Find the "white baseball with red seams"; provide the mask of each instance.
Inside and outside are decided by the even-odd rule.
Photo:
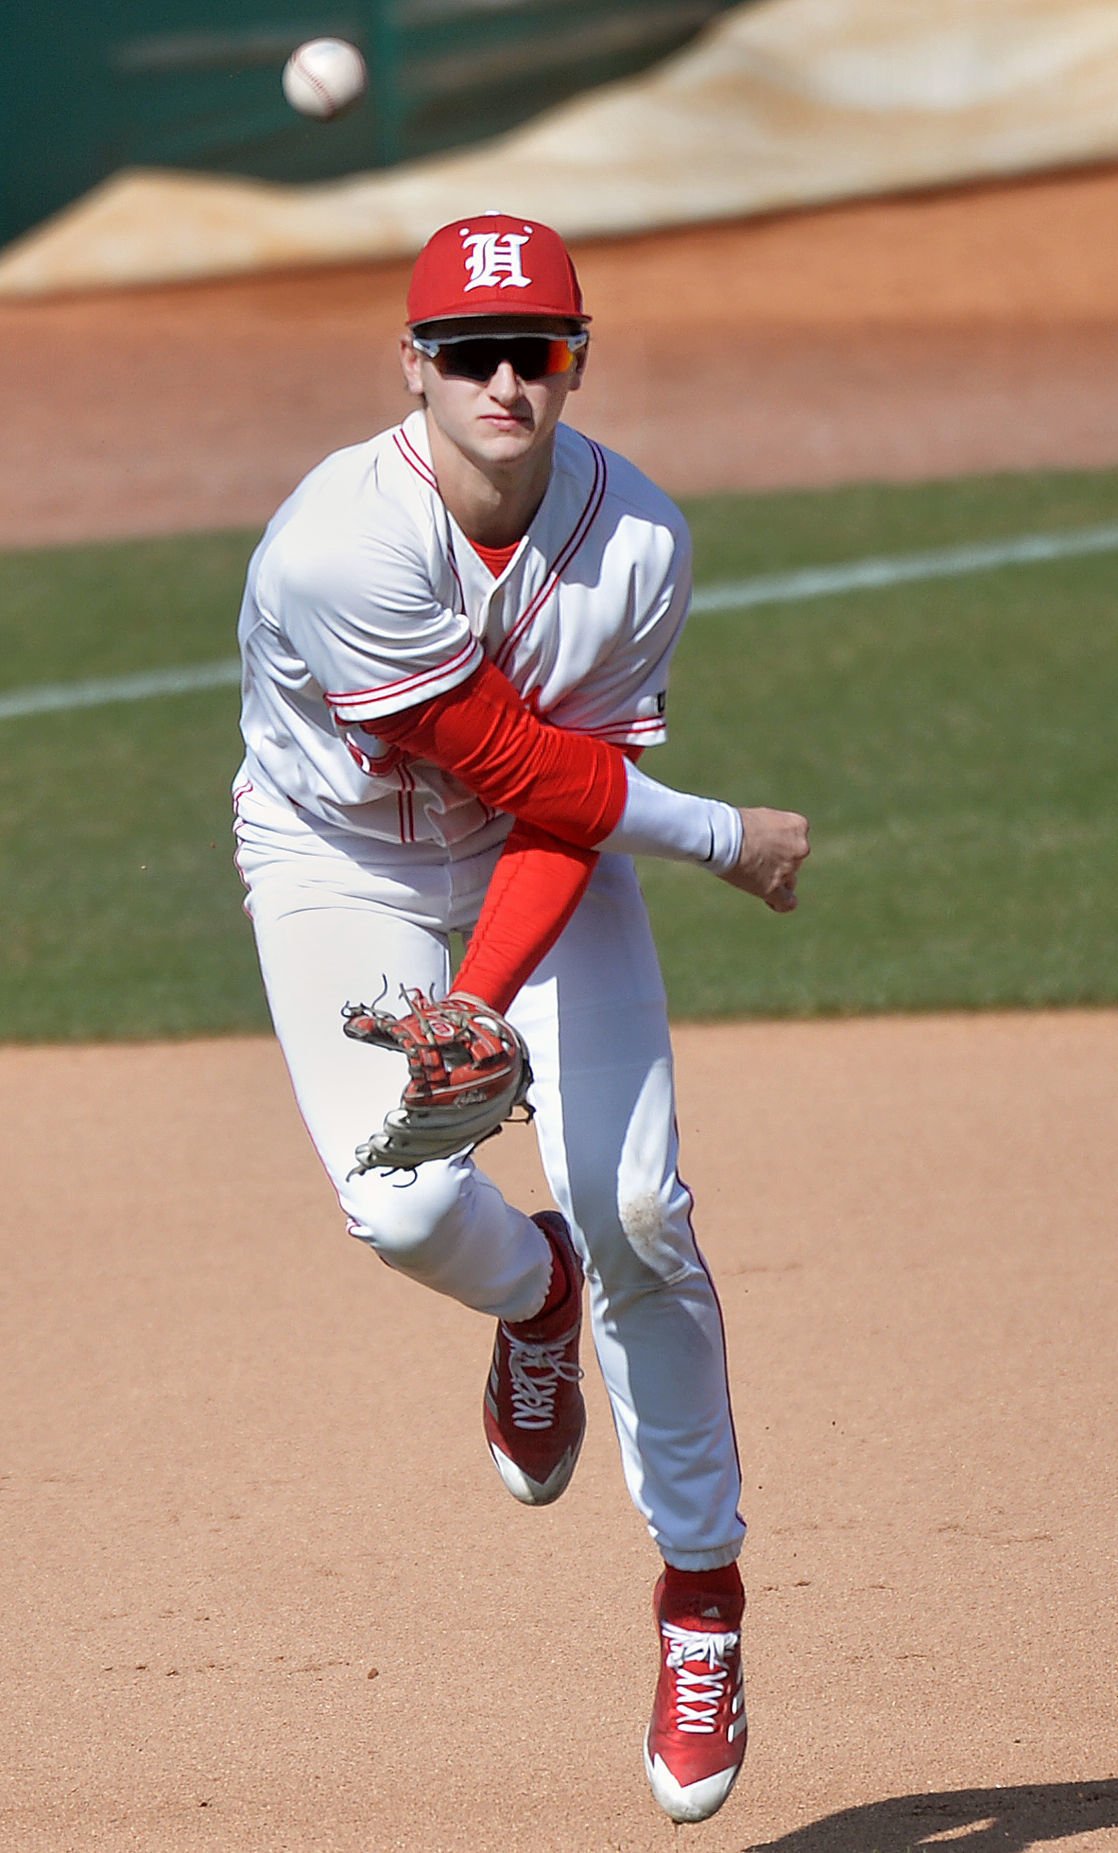
[[[351,107],[364,95],[367,85],[367,69],[361,53],[352,43],[336,39],[324,38],[303,43],[290,55],[282,75],[282,88],[287,101],[299,114],[321,120],[331,120]]]

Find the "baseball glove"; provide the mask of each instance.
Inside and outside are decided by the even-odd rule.
[[[352,1003],[343,1007],[343,1030],[349,1037],[404,1054],[409,1076],[398,1107],[389,1112],[381,1129],[356,1148],[355,1174],[375,1169],[414,1169],[423,1163],[467,1152],[499,1131],[521,1106],[527,1119],[533,1117],[525,1099],[532,1080],[526,1044],[500,1013],[475,998],[453,994],[436,1004],[419,989],[402,989],[410,1014],[397,1018],[375,1007]]]

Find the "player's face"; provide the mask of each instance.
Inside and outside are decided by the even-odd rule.
[[[522,317],[503,320],[484,318],[444,323],[423,332],[443,344],[433,356],[422,351],[407,333],[401,340],[402,363],[408,390],[425,401],[428,415],[442,438],[479,466],[508,467],[535,457],[549,445],[569,393],[579,387],[586,358],[586,345],[570,348],[566,337],[575,332],[572,323]]]

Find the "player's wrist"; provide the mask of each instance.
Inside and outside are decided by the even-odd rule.
[[[745,842],[745,825],[741,810],[720,800],[709,800],[712,849],[705,865],[714,873],[722,877],[736,868],[741,858]]]
[[[597,846],[603,850],[692,862],[722,876],[735,867],[740,857],[744,829],[741,812],[724,801],[680,792],[647,777],[636,766],[626,762],[627,796],[622,816],[614,830]]]

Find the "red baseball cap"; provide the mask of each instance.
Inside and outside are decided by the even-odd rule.
[[[447,224],[434,233],[420,253],[413,270],[407,297],[407,321],[411,326],[449,318],[500,315],[553,316],[587,322],[580,286],[570,255],[559,235],[547,226],[509,215],[487,212]]]

